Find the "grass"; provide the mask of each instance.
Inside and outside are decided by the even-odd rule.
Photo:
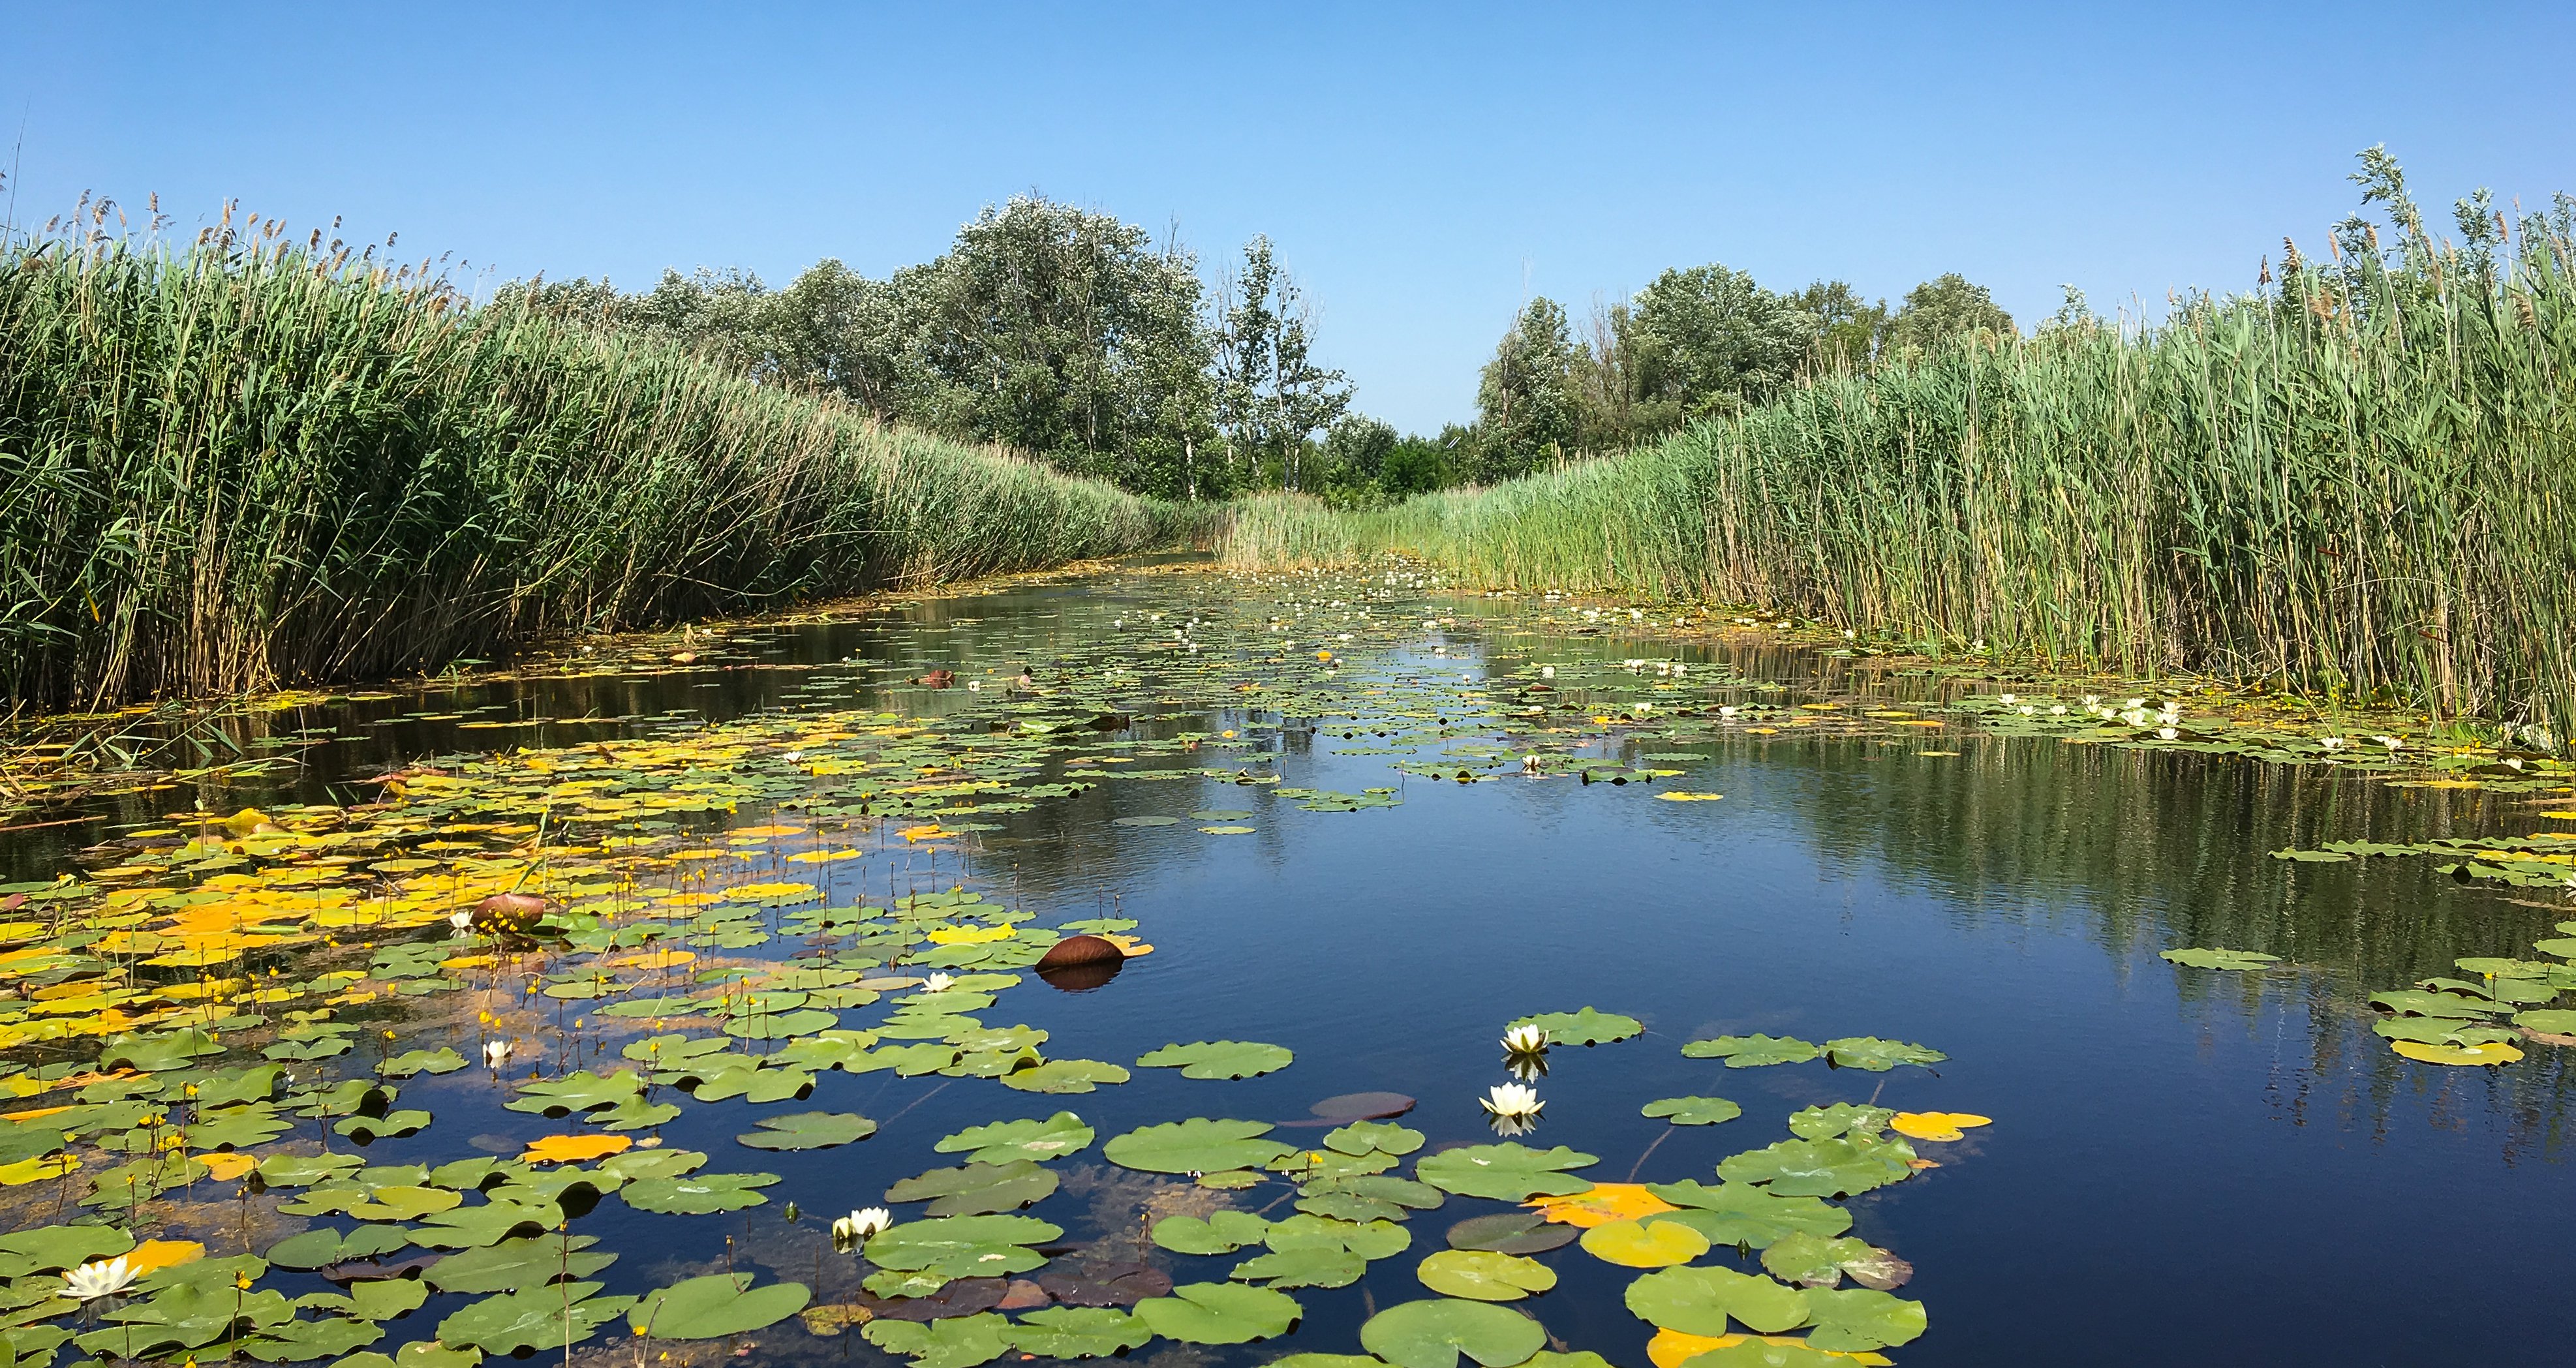
[[[92,706],[159,695],[239,693],[307,680],[379,678],[500,652],[535,637],[777,607],[871,588],[1023,569],[1164,544],[1191,531],[1182,512],[1011,454],[888,428],[838,404],[754,383],[658,341],[601,333],[513,305],[471,306],[425,267],[395,270],[265,229],[210,231],[185,251],[100,234],[21,239],[0,249],[0,691],[35,706]]]
[[[2012,340],[1965,340],[1865,375],[1823,375],[1768,406],[1694,427],[1650,448],[1362,514],[1334,514],[1313,501],[1273,496],[1241,507],[1222,547],[1237,565],[1320,564],[1404,549],[1495,587],[1648,594],[1768,605],[1861,630],[1990,646],[2140,676],[2183,670],[2507,724],[2523,743],[2556,749],[2576,733],[2576,256],[2563,227],[2527,221],[2515,253],[2496,264],[2426,240],[2409,215],[2405,262],[2292,269],[2275,292],[2192,303],[2151,333],[2079,325]]]

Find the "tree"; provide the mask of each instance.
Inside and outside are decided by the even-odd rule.
[[[1863,371],[1872,364],[1885,338],[1892,317],[1885,299],[1866,303],[1848,282],[1819,280],[1788,299],[1815,320],[1816,332],[1814,355],[1822,365]]]
[[[1576,449],[1582,413],[1576,369],[1578,352],[1570,337],[1565,310],[1553,301],[1539,296],[1525,306],[1483,370],[1479,389],[1478,456],[1476,477],[1489,480],[1514,477]]]
[[[1344,373],[1315,365],[1312,356],[1312,314],[1292,278],[1278,266],[1267,236],[1258,236],[1244,246],[1242,272],[1220,283],[1213,312],[1214,415],[1247,484],[1260,481],[1264,470],[1274,465],[1285,488],[1298,489],[1302,455],[1310,436],[1335,424],[1348,410],[1352,396]]]
[[[1641,426],[1649,431],[1667,429],[1695,416],[1732,410],[1766,399],[1790,382],[1817,335],[1817,320],[1792,300],[1763,289],[1747,274],[1714,264],[1665,272],[1637,296],[1625,345]]]
[[[2004,336],[2016,332],[2012,316],[1994,303],[1989,290],[1952,271],[1920,284],[1908,293],[1888,328],[1888,343],[1897,348],[1927,349],[1949,338],[1985,331]]]

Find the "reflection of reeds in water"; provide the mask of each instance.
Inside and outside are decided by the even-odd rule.
[[[2407,206],[2403,265],[2349,252],[2334,270],[2296,264],[2261,296],[2189,300],[2158,330],[2129,336],[2095,323],[2047,330],[2028,340],[1966,339],[1864,375],[1830,374],[1744,415],[1710,421],[1625,457],[1574,464],[1493,487],[1428,495],[1382,512],[1337,515],[1313,500],[1278,496],[1248,501],[1227,533],[1227,555],[1248,566],[1339,562],[1394,548],[1422,554],[1491,585],[1699,596],[1773,605],[1861,628],[1995,645],[2137,673],[2189,668],[2532,725],[2552,744],[2576,734],[2576,460],[2576,250],[2565,223],[2528,219],[2508,242],[2485,233],[2460,250],[2426,237]]]
[[[109,238],[20,240],[0,253],[0,692],[49,704],[245,690],[300,678],[380,676],[497,650],[534,635],[765,608],[868,587],[1046,565],[1168,541],[1174,512],[1016,456],[880,426],[860,412],[747,380],[654,339],[603,333],[514,302],[470,307],[430,269],[395,270],[286,238],[272,225],[214,231],[186,252]]]

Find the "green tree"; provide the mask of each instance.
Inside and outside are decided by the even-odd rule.
[[[1482,371],[1479,390],[1478,455],[1473,474],[1480,480],[1496,480],[1518,475],[1575,451],[1583,422],[1577,363],[1581,356],[1571,338],[1564,308],[1541,296],[1526,304]]]
[[[1887,343],[1898,348],[1927,349],[1949,338],[1984,331],[2006,336],[2015,333],[2014,320],[1993,301],[1990,291],[1952,271],[1920,284],[1908,293],[1888,328]]]
[[[1848,282],[1819,280],[1788,299],[1816,321],[1815,357],[1826,366],[1857,371],[1869,369],[1884,341],[1892,316],[1885,299],[1867,303]]]
[[[1665,430],[1702,414],[1730,411],[1768,398],[1791,381],[1816,338],[1816,319],[1790,299],[1761,288],[1749,274],[1713,264],[1682,270],[1667,270],[1638,295],[1629,319],[1626,365],[1639,412],[1635,424],[1646,431]]]
[[[1266,470],[1288,489],[1300,488],[1301,467],[1309,438],[1340,420],[1350,407],[1351,391],[1344,373],[1316,365],[1312,355],[1312,314],[1292,278],[1278,264],[1267,236],[1258,236],[1244,246],[1242,271],[1219,286],[1210,331],[1212,335],[1214,421],[1225,437],[1245,484],[1261,482]]]

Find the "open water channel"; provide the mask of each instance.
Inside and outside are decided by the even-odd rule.
[[[244,740],[267,773],[99,798],[93,823],[0,835],[0,883],[28,897],[8,925],[0,1259],[18,1358],[318,1361],[399,1351],[402,1368],[457,1368],[479,1350],[596,1362],[973,1363],[1112,1353],[1170,1368],[1366,1352],[1431,1368],[1456,1344],[1493,1368],[1561,1352],[1620,1367],[1851,1361],[1739,1337],[1755,1328],[1907,1364],[2449,1364],[2565,1361],[2575,1191],[2565,1050],[2536,1041],[2496,1068],[2401,1058],[2368,999],[2486,956],[2522,963],[2555,995],[2536,945],[2576,911],[2563,889],[2459,882],[2429,858],[2278,859],[2331,841],[2535,838],[2569,794],[2544,782],[2404,787],[2366,766],[2263,760],[2189,698],[2182,746],[2126,743],[2042,689],[2034,722],[1987,684],[1862,656],[1692,643],[1622,613],[1447,593],[1411,574],[1251,579],[1144,561],[1101,576],[896,603],[846,619],[620,644],[495,681],[339,697],[269,714]],[[1545,1106],[1506,1150],[1478,1099],[1515,1076],[1497,1040],[1515,1019],[1584,1010],[1521,1075]],[[58,1296],[63,1265],[124,1248],[120,1226],[181,1262],[88,1302]],[[1054,938],[1090,932],[1151,945],[1110,972],[1037,973]],[[549,900],[533,935],[451,926],[455,911],[512,889]],[[1527,1230],[1485,1218],[1591,1182],[1595,1206]],[[747,1290],[664,1309],[620,1300],[723,1274]],[[858,1250],[833,1240],[831,1218],[880,1205],[897,1224]],[[2182,946],[2279,956],[2248,972],[2170,964]],[[1941,1140],[1928,1112],[1988,1119]]]

